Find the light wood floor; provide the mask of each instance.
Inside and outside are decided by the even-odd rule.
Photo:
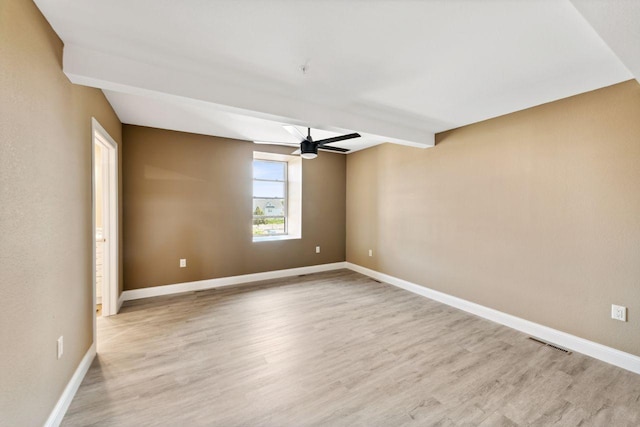
[[[99,354],[81,386],[63,422],[63,426],[310,426],[427,426],[479,425],[484,426],[547,425],[640,426],[640,376],[579,354],[568,355],[537,344],[518,332],[355,273],[343,270],[241,287],[219,289],[125,303],[120,315],[99,319]]]

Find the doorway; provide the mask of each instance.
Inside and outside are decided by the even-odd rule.
[[[118,311],[118,239],[118,163],[118,146],[94,117],[92,123],[92,175],[93,223],[94,241],[93,248],[94,272],[93,285],[95,317],[115,315]],[[94,337],[96,331],[94,321]]]

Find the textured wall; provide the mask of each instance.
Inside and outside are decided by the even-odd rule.
[[[343,261],[345,257],[345,201],[346,159],[344,155],[322,152],[317,159],[303,162],[302,239],[252,243],[252,167],[253,151],[269,151],[290,154],[292,148],[259,146],[248,142],[135,126],[125,125],[123,129],[124,147],[124,228],[125,254],[124,265],[125,289],[131,289]],[[187,268],[179,268],[179,258],[187,258]],[[314,253],[316,245],[321,246],[321,254]]]
[[[62,44],[31,0],[1,0],[0,5],[0,299],[3,307],[0,313],[0,426],[38,426],[44,423],[73,373],[92,342],[92,247],[93,239],[91,209],[91,117],[95,116],[117,142],[121,140],[121,125],[102,93],[98,90],[72,85],[61,72]],[[65,352],[62,359],[56,360],[56,339],[64,334]]]
[[[388,144],[347,156],[347,261],[388,274],[640,356],[640,84],[630,81],[440,134],[434,148],[422,150]],[[628,323],[610,320],[611,303],[628,306]],[[374,258],[366,255],[369,248],[374,249]]]

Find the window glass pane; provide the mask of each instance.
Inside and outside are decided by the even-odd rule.
[[[286,227],[285,226],[285,217],[275,217],[269,218],[261,217],[254,217],[253,222],[253,235],[278,235],[285,234]]]
[[[253,181],[253,196],[257,198],[285,198],[285,182],[263,181]]]
[[[287,162],[258,160],[253,160],[253,222],[252,227],[254,236],[286,235],[287,231],[287,211],[286,207],[287,203],[287,185],[286,180],[288,167]]]
[[[253,198],[253,216],[285,216],[285,199],[267,199]]]
[[[286,163],[282,162],[274,162],[254,160],[253,163],[253,173],[254,179],[268,180],[272,180],[285,181],[285,169]]]

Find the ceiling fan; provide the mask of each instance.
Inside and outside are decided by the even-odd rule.
[[[294,151],[292,154],[300,154],[303,159],[313,159],[317,157],[318,150],[332,151],[337,152],[349,152],[350,150],[338,147],[331,146],[327,144],[360,137],[361,135],[357,133],[348,134],[314,141],[311,136],[310,129],[309,127],[307,137],[294,126],[283,126],[283,128],[293,135],[295,138],[301,141],[298,143],[277,142],[255,141],[253,143],[262,144],[266,144],[292,146],[299,146],[299,150]]]

